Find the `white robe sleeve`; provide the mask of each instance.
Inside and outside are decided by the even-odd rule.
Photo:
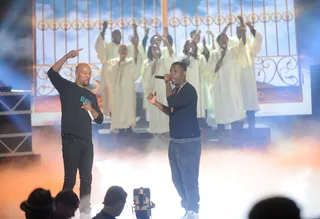
[[[258,32],[256,30],[256,32],[253,43],[251,50],[252,56],[253,58],[260,52],[262,44],[263,39],[262,35]]]
[[[161,49],[161,53],[164,58],[166,58],[170,57],[169,49],[165,46],[166,47],[162,47]],[[175,53],[173,48],[172,47],[173,51],[171,58],[172,57],[176,57],[174,55]]]
[[[199,65],[200,69],[198,70],[200,70],[200,74],[205,77],[206,75],[207,66],[207,62],[205,56],[203,55],[199,55]]]
[[[176,57],[175,52],[174,54],[173,52],[171,57],[169,54],[163,57],[164,63],[166,67],[166,69],[167,67],[169,71],[172,64],[176,59]],[[165,73],[168,74],[169,74],[169,72]]]
[[[140,53],[138,49],[137,61],[135,62],[134,58],[132,58],[132,60],[134,65],[133,69],[134,67],[134,71],[132,72],[134,72],[133,79],[135,81],[139,78],[141,74],[142,58],[141,54]]]
[[[145,59],[143,62],[141,69],[142,81],[144,90],[144,94],[147,95],[151,92],[153,92],[149,90],[149,83],[151,76],[151,70],[152,66],[153,62],[152,64],[148,59]]]
[[[133,47],[132,43],[130,43],[127,45],[128,53],[127,57],[129,58],[133,58],[134,56],[134,45]],[[144,53],[143,55],[143,48],[142,43],[139,43],[138,48],[139,52],[140,52],[142,57],[143,57]],[[144,61],[144,58],[142,58],[143,59]]]
[[[95,44],[95,48],[97,55],[97,56],[101,63],[105,63],[107,60],[107,45],[101,35],[100,33],[97,39]]]
[[[219,46],[216,40],[216,37],[213,37],[213,39],[211,37],[211,40],[214,40],[209,44],[208,45],[207,47],[210,53],[210,54],[215,50],[217,50],[215,49]],[[214,49],[213,47],[214,45]]]
[[[116,68],[118,68],[118,63],[117,59],[112,59],[108,61],[107,79],[107,81],[110,86],[114,85],[114,84],[117,80],[118,75],[117,72],[118,72]]]
[[[215,73],[214,70],[218,61],[220,57],[221,52],[218,50],[213,50],[211,54],[206,65],[205,71],[204,72],[204,76],[205,80],[207,80],[211,88],[215,86],[216,81],[218,77],[218,73]]]
[[[247,57],[246,48],[246,47],[242,40],[238,41],[233,47],[230,48],[230,52],[232,52],[236,60],[241,67],[245,67],[249,65]]]

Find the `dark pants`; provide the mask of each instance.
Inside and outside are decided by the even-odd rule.
[[[172,180],[175,187],[178,193],[182,200],[181,201],[182,207],[186,209],[186,211],[193,211],[198,213],[200,200],[198,184],[199,168],[201,152],[201,141],[190,142],[178,143],[170,141],[169,149],[168,154],[172,176]]]
[[[243,129],[243,121],[234,121],[236,122],[232,122],[231,125],[231,129],[232,133],[241,133]],[[225,124],[217,124],[217,130],[220,131],[225,131]]]
[[[248,125],[250,130],[250,128],[255,128],[255,111],[246,111]]]
[[[245,123],[241,120],[242,121],[236,121],[231,123],[231,127],[232,143],[230,144],[235,145],[240,145],[244,143],[243,134],[243,123]],[[223,124],[219,124],[217,125],[218,133],[222,134],[225,133],[225,125]]]
[[[63,146],[62,150],[63,154],[64,170],[64,179],[63,190],[73,190],[76,180],[77,169],[79,169],[80,181],[80,212],[83,213],[89,214],[91,210],[90,204],[91,188],[92,179],[93,153],[93,146],[92,142],[85,141],[72,135],[68,135],[62,134],[62,142]]]

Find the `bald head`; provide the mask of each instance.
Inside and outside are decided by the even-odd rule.
[[[86,68],[90,69],[91,72],[91,68],[89,64],[85,63],[79,63],[76,67],[76,74],[78,70],[79,70],[88,69]]]
[[[76,84],[81,87],[87,87],[89,84],[91,77],[91,70],[92,72],[90,65],[89,65],[86,63],[79,63],[76,68]]]
[[[119,45],[121,41],[121,34],[120,30],[117,29],[113,31],[112,34],[112,42],[113,42],[117,45]]]
[[[127,50],[127,46],[124,44],[120,44],[119,47],[119,51]]]
[[[124,44],[120,44],[122,45],[119,45],[118,53],[120,57],[120,60],[123,61],[125,60],[128,54],[128,50],[126,45]]]

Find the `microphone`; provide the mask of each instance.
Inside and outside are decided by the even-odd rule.
[[[155,78],[158,79],[164,79],[164,76],[162,76],[156,75]]]
[[[94,118],[90,110],[88,111],[87,111],[92,121],[94,121]]]

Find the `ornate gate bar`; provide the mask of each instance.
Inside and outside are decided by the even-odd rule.
[[[138,24],[138,32],[141,40],[144,34],[144,28],[149,27],[156,33],[163,27],[169,26],[169,33],[173,36],[176,55],[180,55],[184,41],[189,37],[190,30],[197,29],[202,30],[202,36],[206,37],[207,44],[211,44],[213,40],[205,33],[210,29],[216,37],[228,22],[236,23],[236,15],[241,14],[245,20],[253,23],[258,31],[262,33],[264,40],[262,50],[256,60],[257,79],[259,89],[275,89],[275,87],[296,87],[295,92],[296,101],[301,101],[301,77],[299,67],[299,57],[297,53],[295,32],[294,9],[293,0],[251,1],[212,0],[201,1],[197,0],[191,1],[162,0],[160,5],[156,0],[149,1],[121,0],[117,1],[109,0],[62,1],[52,0],[50,5],[44,3],[44,0],[35,0],[36,54],[37,54],[35,71],[36,85],[36,96],[42,96],[53,95],[57,94],[46,76],[46,69],[69,50],[75,48],[84,48],[83,53],[77,59],[68,61],[62,71],[62,76],[72,80],[74,76],[74,66],[79,62],[89,62],[93,67],[93,75],[98,76],[101,67],[94,50],[95,40],[101,30],[102,22],[106,20],[110,23],[106,41],[110,41],[111,32],[116,28],[121,30],[123,36],[122,41],[128,44],[128,37],[131,33],[133,21]],[[230,36],[235,36],[235,24],[228,32]],[[293,101],[292,98],[284,98],[283,101]]]

